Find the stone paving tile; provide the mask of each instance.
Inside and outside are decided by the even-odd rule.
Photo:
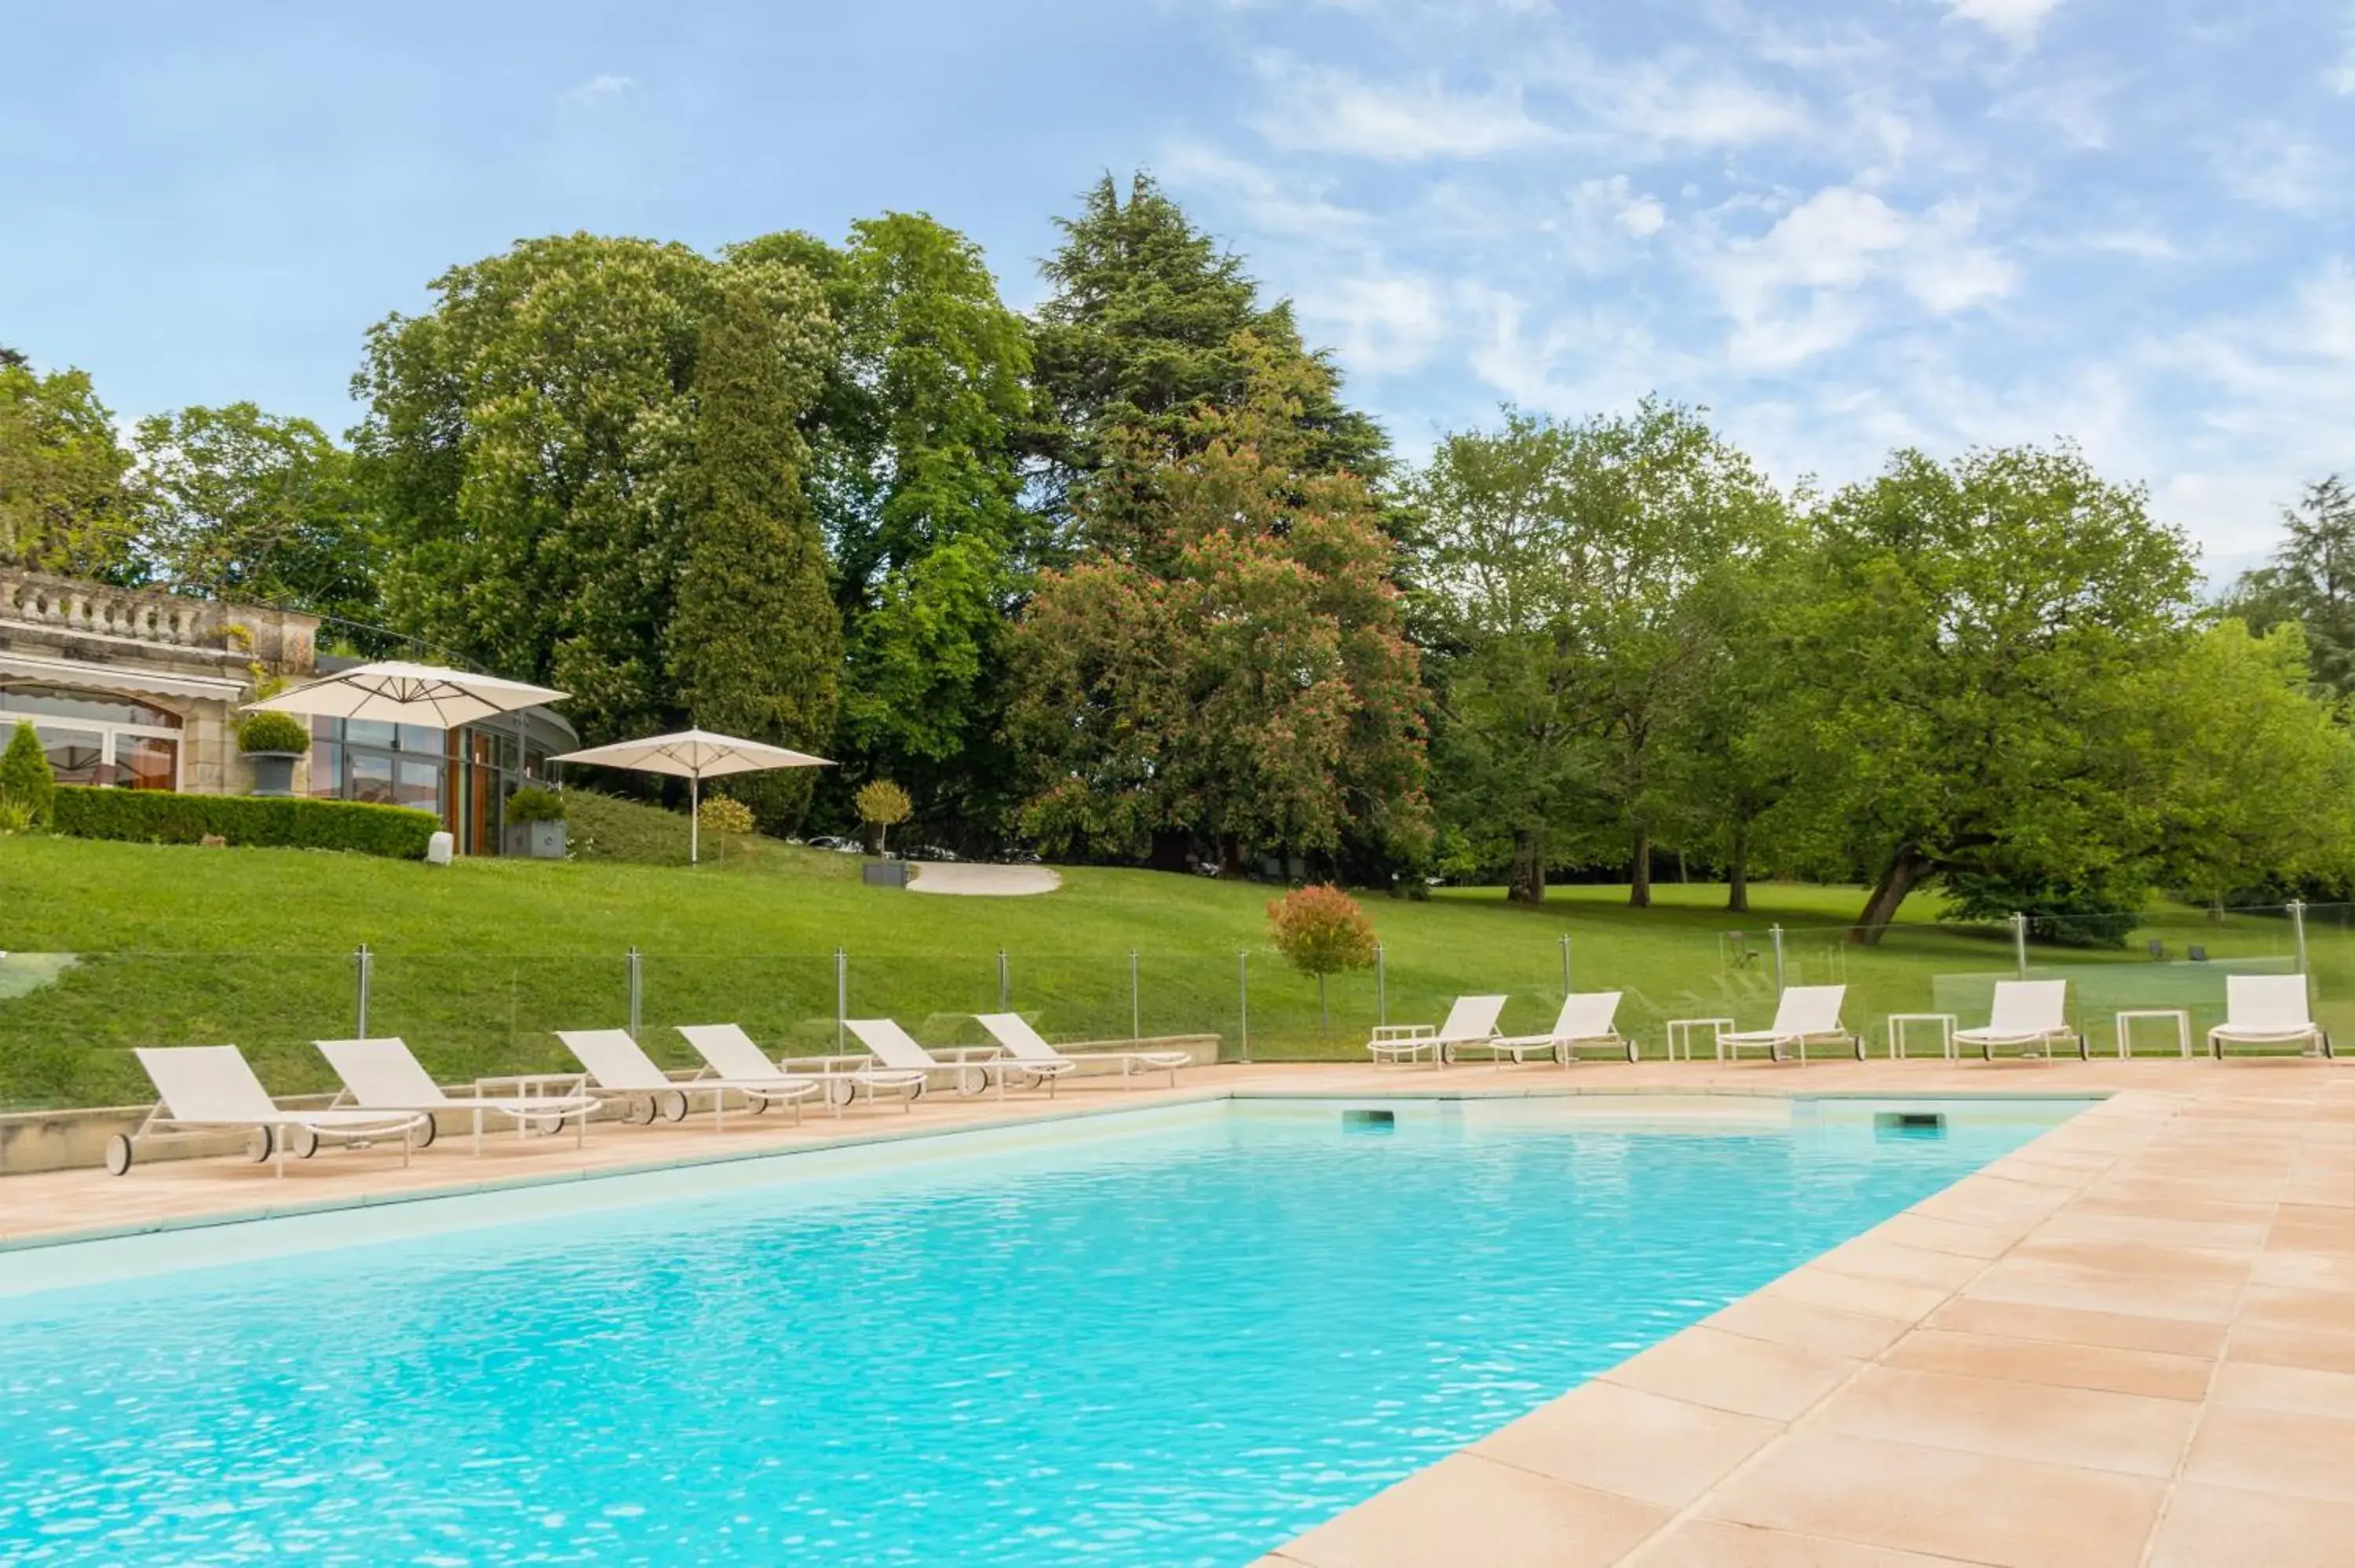
[[[2203,1416],[2183,1469],[2187,1479],[2246,1490],[2355,1505],[2355,1421],[2308,1414],[2211,1406]]]
[[[1307,1568],[1429,1568],[1448,1563],[1492,1568],[1580,1568],[1614,1563],[1672,1516],[1667,1510],[1562,1483],[1469,1453],[1458,1453],[1284,1546],[1278,1559]]]
[[[1962,1289],[1964,1298],[2222,1324],[2232,1322],[2242,1299],[2242,1287],[2231,1281],[2196,1281],[2073,1266],[2064,1262],[2013,1256],[1996,1262]]]
[[[2243,1323],[2233,1328],[2224,1351],[2225,1360],[2355,1374],[2355,1324],[2346,1332],[2278,1328]]]
[[[1811,1264],[1787,1273],[1764,1287],[1759,1294],[1812,1308],[1915,1321],[1948,1299],[1948,1290],[1859,1277],[1832,1271]]]
[[[2355,1550],[2355,1506],[2251,1492],[2189,1481],[2177,1487],[2155,1537],[2148,1568],[2229,1568],[2243,1563],[2254,1568],[2346,1568]]]
[[[1553,1479],[1670,1509],[1687,1506],[1783,1429],[1781,1425],[1596,1380],[1472,1445],[1468,1452]]]
[[[1674,1526],[1625,1560],[1630,1568],[1956,1568],[1959,1559],[1923,1554],[1704,1519],[1693,1519]]]
[[[2219,1368],[2211,1398],[2217,1405],[2321,1416],[2343,1422],[2355,1422],[2355,1372],[2276,1365],[2247,1361],[2228,1361]]]
[[[2158,1478],[2170,1476],[2199,1411],[2190,1402],[2001,1379],[1874,1366],[1824,1402],[1811,1425],[1848,1436]]]
[[[2039,1463],[1907,1444],[1865,1439],[1802,1427],[1774,1445],[1700,1504],[1706,1517],[2013,1568],[2134,1568],[2168,1489],[2158,1478]]]
[[[2217,1363],[2208,1359],[2077,1343],[2013,1338],[1921,1328],[1905,1336],[1890,1349],[1881,1364],[1902,1369],[2187,1401],[2206,1399]]]
[[[1911,1323],[1902,1319],[1818,1308],[1755,1293],[1718,1311],[1697,1325],[1831,1356],[1862,1360],[1879,1354],[1907,1331]]]
[[[1795,1418],[1861,1369],[1860,1361],[1756,1339],[1699,1324],[1604,1373],[1600,1381],[1737,1414],[1785,1423]]]
[[[2002,1255],[2037,1226],[2034,1221],[2015,1222],[2009,1224],[1975,1224],[1945,1220],[1909,1211],[1883,1223],[1874,1233],[1884,1240],[1925,1251],[1942,1252],[1963,1257],[1988,1260]]]
[[[1873,1232],[1836,1247],[1814,1260],[1813,1266],[1850,1277],[1923,1287],[1948,1294],[1981,1273],[1988,1260],[1904,1245],[1886,1238],[1877,1227]]]
[[[2253,1285],[2248,1290],[2240,1320],[2260,1326],[2335,1332],[2355,1331],[2355,1302],[2346,1292]]]

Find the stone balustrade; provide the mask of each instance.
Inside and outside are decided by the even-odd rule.
[[[304,614],[221,601],[193,599],[150,589],[117,588],[90,580],[0,567],[0,621],[67,637],[101,637],[159,648],[247,656],[287,673],[305,673],[314,667],[316,619]]]

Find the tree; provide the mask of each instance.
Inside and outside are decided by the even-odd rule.
[[[128,580],[135,572],[131,543],[138,523],[136,500],[125,485],[133,460],[116,439],[112,415],[98,398],[87,374],[72,368],[42,376],[19,360],[0,365],[0,562],[111,581]]]
[[[1271,942],[1295,971],[1316,977],[1319,994],[1320,1027],[1327,1022],[1327,976],[1371,965],[1378,943],[1374,930],[1358,903],[1334,885],[1323,885],[1299,888],[1267,905]]]
[[[874,828],[872,838],[875,853],[881,854],[887,850],[889,829],[907,821],[912,813],[912,801],[904,789],[887,779],[868,779],[854,795],[854,804],[861,821]]]
[[[854,224],[847,244],[837,249],[806,235],[773,235],[730,249],[730,258],[786,260],[820,278],[841,338],[814,420],[813,497],[832,551],[847,649],[841,717],[842,743],[857,766],[915,780],[923,793],[972,817],[994,815],[1006,768],[994,750],[1003,701],[995,679],[1005,626],[1041,546],[1036,516],[1024,507],[1022,444],[1031,418],[1028,334],[1021,317],[1004,306],[977,246],[925,216],[895,213]]]
[[[1374,853],[1420,855],[1430,836],[1423,787],[1423,697],[1374,499],[1355,476],[1314,471],[1298,413],[1304,370],[1298,359],[1241,344],[1257,366],[1247,399],[1232,411],[1198,410],[1175,450],[1126,436],[1079,499],[1082,532],[1096,546],[1070,570],[1044,573],[1008,647],[1014,691],[1007,729],[1028,763],[1025,829],[1055,842],[1134,855],[1166,835],[1208,837],[1231,866],[1247,848],[1334,855],[1351,843]],[[1109,493],[1119,524],[1098,534],[1096,505]]]
[[[1145,172],[1132,176],[1126,203],[1109,174],[1086,193],[1078,217],[1057,220],[1064,240],[1041,269],[1054,293],[1037,311],[1035,386],[1050,425],[1040,439],[1058,513],[1082,478],[1103,468],[1122,441],[1140,433],[1164,448],[1192,438],[1198,408],[1236,406],[1255,376],[1254,357],[1271,354],[1300,362],[1292,418],[1299,429],[1299,461],[1309,472],[1349,471],[1373,480],[1387,468],[1386,440],[1373,420],[1340,403],[1338,374],[1325,357],[1305,350],[1288,301],[1263,306],[1240,257],[1221,250]],[[1102,522],[1106,497],[1093,502]]]
[[[2195,568],[2182,536],[2148,517],[2144,491],[2106,482],[2069,447],[1977,450],[1943,466],[1915,450],[1896,453],[1881,477],[1843,489],[1814,516],[1817,594],[1794,617],[1785,723],[1815,753],[1794,787],[1813,820],[1838,836],[1874,885],[1861,914],[1859,939],[1875,942],[1915,885],[1945,874],[2033,875],[2068,884],[2116,883],[2155,832],[2160,802],[2134,787],[2153,767],[2140,699],[2149,671],[2173,665],[2185,635]]]
[[[217,408],[196,407],[141,420],[134,440],[146,514],[137,547],[154,574],[170,585],[220,597],[252,599],[346,620],[367,619],[376,609],[377,541],[353,481],[350,457],[309,419],[267,415],[249,401]]]
[[[1739,451],[1719,440],[1692,410],[1647,399],[1631,415],[1565,426],[1508,411],[1501,432],[1461,435],[1444,442],[1420,488],[1428,533],[1426,610],[1446,649],[1444,777],[1459,789],[1450,819],[1512,833],[1512,897],[1541,899],[1546,859],[1569,843],[1593,853],[1614,838],[1629,854],[1632,904],[1648,904],[1653,838],[1678,806],[1666,769],[1668,748],[1719,671],[1732,620],[1746,609],[1737,594],[1703,591],[1704,584],[1755,557],[1784,527],[1783,503]]]
[[[2310,484],[2296,507],[2282,510],[2287,536],[2270,566],[2244,575],[2226,597],[2224,607],[2261,633],[2286,620],[2302,625],[2314,680],[2340,697],[2355,695],[2355,491],[2335,475]]]
[[[530,240],[437,279],[435,309],[421,317],[391,316],[373,329],[355,391],[369,407],[356,442],[370,502],[380,510],[388,545],[384,600],[393,623],[513,674],[572,693],[568,711],[591,741],[677,726],[687,709],[674,673],[681,644],[672,626],[691,550],[689,514],[714,493],[712,474],[697,477],[697,355],[727,289],[755,294],[775,318],[782,387],[812,388],[833,351],[818,291],[804,274],[773,261],[719,264],[682,246],[574,235]],[[826,694],[814,687],[774,709],[778,726],[821,719]],[[749,435],[743,450],[773,453],[774,441]],[[741,482],[757,494],[768,481],[749,475]]]
[[[34,725],[22,719],[15,725],[9,744],[0,757],[0,802],[25,809],[33,823],[39,824],[51,821],[56,788],[54,773]]]
[[[815,285],[803,273],[776,270],[764,279],[733,275],[723,282],[698,339],[694,393],[693,460],[687,474],[677,609],[666,640],[679,704],[698,726],[800,748],[819,749],[831,742],[838,694],[841,639],[828,583],[826,555],[799,480],[807,451],[794,420],[814,394],[822,348],[787,339],[788,323],[815,338],[826,319],[815,304]],[[802,770],[779,770],[741,780],[737,793],[766,830],[789,831],[808,803],[809,784]]]

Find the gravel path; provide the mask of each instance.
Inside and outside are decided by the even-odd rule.
[[[919,863],[908,887],[913,892],[957,895],[1015,896],[1043,894],[1054,891],[1061,885],[1059,874],[1044,866],[940,863]]]

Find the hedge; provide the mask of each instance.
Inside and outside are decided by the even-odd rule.
[[[431,835],[442,827],[439,817],[417,809],[329,800],[191,794],[60,784],[56,792],[52,826],[59,833],[101,839],[191,844],[216,834],[233,845],[345,850],[399,859],[423,859]]]

